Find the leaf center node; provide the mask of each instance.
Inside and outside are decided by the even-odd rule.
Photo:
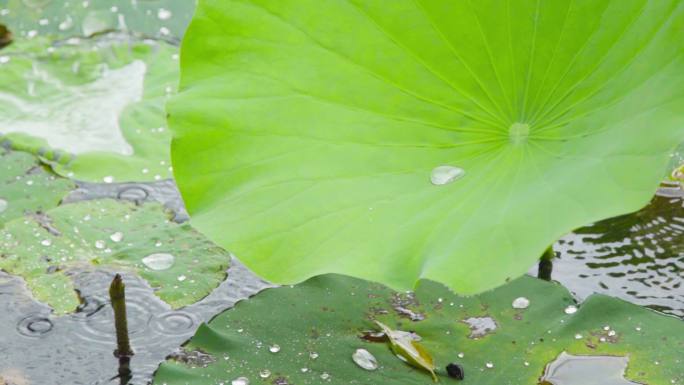
[[[516,122],[511,125],[509,129],[509,138],[511,143],[516,144],[525,143],[529,135],[530,129],[529,124]]]

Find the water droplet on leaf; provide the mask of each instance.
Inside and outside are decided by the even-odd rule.
[[[246,377],[240,377],[231,381],[231,385],[249,385],[250,382],[249,381]]]
[[[147,256],[142,259],[143,264],[150,269],[158,271],[168,269],[172,267],[176,258],[172,254],[164,253],[155,253]]]
[[[447,165],[435,167],[432,171],[431,176],[431,183],[435,185],[445,185],[453,182],[461,178],[465,175],[465,171],[461,168],[452,166],[445,166]]]
[[[365,349],[357,349],[352,356],[353,361],[360,367],[366,370],[372,371],[378,369],[378,363],[376,359],[370,352]]]
[[[528,299],[524,297],[518,297],[513,301],[512,306],[513,308],[518,309],[525,309],[529,307],[530,303],[529,299]]]
[[[262,370],[259,374],[261,378],[267,378],[271,376],[271,374],[270,370],[266,369],[264,370]]]

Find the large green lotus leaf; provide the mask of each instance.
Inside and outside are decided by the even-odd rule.
[[[9,220],[20,217],[26,214],[44,211],[57,206],[65,195],[76,186],[71,181],[58,177],[43,165],[32,155],[20,152],[5,152],[0,149],[0,227]]]
[[[23,39],[2,50],[5,63],[0,65],[0,131],[14,148],[33,152],[42,156],[61,174],[88,181],[142,181],[171,177],[169,146],[171,136],[166,127],[164,105],[169,94],[175,92],[178,74],[178,47],[160,42],[135,40],[126,35],[111,34],[91,39],[71,39],[51,44],[45,38]]]
[[[230,260],[229,254],[209,241],[187,224],[178,224],[170,220],[170,216],[159,203],[147,203],[141,206],[110,200],[97,200],[63,205],[39,215],[34,215],[8,222],[0,233],[0,269],[25,279],[29,288],[37,299],[48,304],[59,314],[75,310],[79,302],[70,277],[73,272],[90,268],[123,269],[136,273],[150,284],[160,298],[175,308],[191,304],[204,297],[225,279],[225,272]]]
[[[213,356],[215,361],[203,367],[192,361],[193,367],[174,361],[165,362],[156,374],[154,384],[181,385],[201,385],[230,384],[233,379],[245,377],[253,384],[432,384],[429,373],[408,366],[392,354],[388,343],[366,341],[360,338],[365,330],[379,330],[372,320],[377,319],[395,329],[415,332],[423,339],[419,342],[433,355],[442,383],[456,383],[445,376],[445,365],[454,362],[461,364],[465,370],[464,384],[485,385],[535,385],[546,365],[564,352],[575,355],[620,356],[629,358],[626,376],[631,380],[645,384],[684,384],[684,363],[679,353],[684,346],[684,322],[610,297],[596,295],[587,300],[575,314],[568,314],[567,308],[574,305],[571,295],[561,286],[528,277],[518,279],[496,290],[473,297],[456,296],[443,286],[432,282],[423,282],[414,295],[398,294],[379,284],[336,275],[327,275],[314,278],[299,285],[268,290],[219,315],[207,325],[203,325],[184,349],[192,352],[198,350]],[[611,373],[607,368],[587,373],[575,365],[575,373],[562,384],[587,384],[576,379],[592,378],[602,384],[632,384],[614,381],[622,376],[622,369]],[[379,368],[375,371],[365,371],[352,362],[352,354],[359,348],[367,349],[378,360]],[[516,309],[511,305],[520,296],[530,301],[527,309]],[[469,324],[477,324],[481,332],[475,339]],[[414,322],[406,318],[411,313],[422,321]],[[269,351],[275,344],[281,348],[276,354]],[[259,375],[266,369],[271,375],[264,379]]]
[[[656,189],[671,152],[684,136],[684,3],[680,1],[612,0],[551,1],[339,0],[203,0],[181,46],[181,93],[167,103],[174,138],[172,153],[177,180],[196,227],[235,254],[257,273],[277,283],[294,283],[317,274],[336,272],[382,282],[396,288],[411,288],[419,277],[444,282],[458,292],[471,293],[491,288],[523,273],[551,242],[572,229],[595,220],[635,210],[647,203]],[[466,175],[450,184],[433,185],[430,177],[437,166],[462,167]]]
[[[3,23],[9,26],[16,36],[41,35],[68,37],[81,35],[86,36],[113,29],[126,30],[134,33],[157,38],[177,40],[184,34],[185,29],[193,14],[195,2],[191,0],[152,0],[132,1],[110,0],[71,1],[55,0],[0,0],[0,11]]]

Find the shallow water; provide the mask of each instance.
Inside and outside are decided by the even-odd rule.
[[[679,316],[684,318],[684,294],[680,287],[684,262],[684,199],[679,190],[661,190],[650,205],[639,212],[596,223],[569,234],[553,246],[559,258],[555,260],[552,278],[564,284],[581,299],[595,292],[604,293]],[[77,272],[73,277],[84,302],[77,313],[55,318],[48,307],[33,300],[22,279],[0,273],[0,338],[0,374],[26,378],[29,384],[119,384],[117,359],[113,355],[115,344],[112,309],[108,302],[108,287],[114,272],[93,270]],[[234,259],[225,282],[204,300],[180,310],[174,310],[155,296],[147,284],[136,276],[125,275],[131,344],[136,353],[131,362],[132,377],[128,383],[132,385],[147,384],[160,363],[193,335],[200,323],[207,321],[220,312],[272,285],[263,281]],[[83,183],[64,200],[64,204],[82,200],[108,198],[131,200],[140,203],[146,200],[158,201],[176,213],[175,221],[182,222],[188,219],[174,181],[166,180],[152,183],[121,183],[103,184]]]
[[[601,293],[621,298],[631,302],[684,318],[684,218],[684,192],[679,189],[661,188],[648,206],[638,212],[602,221],[590,226],[585,227],[565,236],[554,245],[556,256],[552,277],[568,288],[581,300],[593,293]]]

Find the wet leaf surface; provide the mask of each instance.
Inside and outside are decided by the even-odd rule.
[[[0,141],[16,149],[33,152],[52,164],[57,173],[78,179],[98,182],[127,181],[149,181],[169,178],[172,174],[169,151],[170,134],[166,128],[164,106],[167,96],[175,91],[178,74],[178,48],[163,42],[135,39],[128,35],[111,33],[90,39],[72,38],[54,44],[45,38],[23,39],[2,51],[6,61],[0,65],[0,135]]]
[[[29,288],[37,299],[50,305],[59,314],[74,311],[79,303],[70,275],[72,271],[91,268],[119,269],[137,273],[150,284],[160,298],[175,308],[194,303],[208,294],[225,279],[225,272],[230,260],[229,254],[206,239],[187,224],[177,224],[171,220],[172,216],[158,203],[146,203],[142,205],[111,200],[97,200],[64,205],[37,215],[27,216],[8,222],[0,233],[0,268],[12,274],[23,277],[27,282]]]
[[[21,36],[42,36],[46,35],[59,37],[88,36],[96,33],[115,29],[128,31],[149,37],[173,40],[178,41],[182,36],[194,10],[195,2],[186,0],[145,0],[137,1],[103,0],[70,1],[56,0],[2,0],[0,4],[0,10],[4,10],[2,14],[3,21]]]
[[[566,314],[565,309],[574,303],[569,293],[559,285],[527,277],[516,280],[498,289],[473,297],[456,296],[443,286],[432,282],[422,282],[415,293],[413,309],[427,315],[423,321],[410,321],[393,307],[394,292],[378,284],[336,275],[327,275],[311,279],[300,285],[268,290],[219,315],[201,328],[185,348],[199,349],[215,357],[217,361],[204,368],[192,368],[176,362],[166,362],[157,373],[154,384],[183,385],[213,385],[245,376],[253,384],[269,383],[308,384],[425,384],[431,382],[429,374],[398,360],[386,341],[370,342],[363,338],[364,332],[377,329],[373,320],[378,320],[395,330],[413,331],[423,338],[420,342],[433,356],[440,382],[451,383],[446,370],[447,364],[460,364],[466,373],[462,384],[485,385],[536,385],[546,367],[564,351],[576,355],[629,357],[626,376],[631,381],[648,384],[684,384],[684,362],[678,353],[684,346],[684,322],[616,299],[599,295],[591,296],[575,313]],[[496,330],[478,339],[471,339],[469,327],[461,321],[474,317],[491,317],[498,325]],[[368,371],[357,366],[351,357],[358,348],[364,348],[378,360],[378,370]],[[526,309],[516,309],[510,304],[522,295],[531,301]],[[612,379],[616,373],[596,370],[590,373],[594,379]],[[269,347],[276,344],[281,348],[277,353],[270,352]],[[259,376],[265,369],[271,374],[267,379]]]
[[[43,165],[32,155],[20,152],[8,152],[0,148],[0,227],[9,220],[20,217],[27,213],[35,213],[47,210],[58,205],[62,198],[75,188],[75,184],[67,179],[60,178]]]

